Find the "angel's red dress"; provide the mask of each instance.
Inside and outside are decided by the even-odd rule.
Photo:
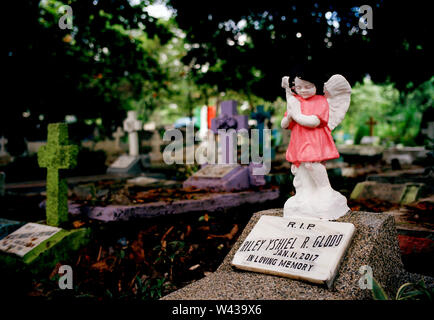
[[[316,95],[306,99],[296,95],[294,96],[301,102],[301,113],[305,115],[314,115],[318,117],[320,121],[319,126],[312,128],[303,126],[292,120],[287,129],[291,130],[290,142],[286,154],[286,159],[298,167],[301,162],[319,162],[339,158],[339,154],[332,138],[330,128],[328,127],[329,113],[329,106],[326,98],[321,95]],[[285,116],[288,114],[285,111]]]

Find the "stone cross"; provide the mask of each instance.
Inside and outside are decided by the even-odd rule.
[[[159,132],[157,131],[159,130],[154,130],[154,132],[151,141],[151,145],[152,149],[150,154],[151,160],[151,162],[160,162],[163,160],[163,156],[161,152],[161,145],[163,144],[163,140],[162,140]]]
[[[115,147],[118,151],[119,150],[121,149],[120,144],[120,138],[124,136],[124,133],[121,127],[117,127],[117,129],[112,135],[113,138],[115,138]]]
[[[43,146],[38,150],[38,163],[40,167],[47,168],[47,172],[46,191],[47,195],[46,208],[47,224],[53,226],[58,226],[62,223],[67,221],[68,217],[68,206],[67,199],[68,187],[65,179],[61,178],[60,169],[69,169],[75,167],[77,163],[78,147],[74,145],[68,145],[68,128],[66,123],[52,123],[48,125],[48,135],[47,144]]]
[[[264,106],[262,105],[258,105],[256,109],[257,111],[253,113],[252,113],[251,117],[257,121],[257,128],[259,131],[259,143],[262,144],[263,138],[263,133],[265,121],[265,119],[270,119],[271,116],[269,112],[265,112],[264,110]]]
[[[138,156],[139,154],[139,150],[138,133],[137,131],[141,130],[142,126],[142,125],[141,121],[137,120],[137,115],[136,111],[128,111],[127,117],[124,121],[123,123],[123,127],[124,131],[128,132],[129,148],[129,155],[132,156]]]
[[[0,139],[0,156],[2,155],[6,155],[8,154],[5,149],[5,145],[9,142],[8,141],[3,135]]]
[[[241,129],[248,129],[248,120],[247,116],[242,115],[238,115],[237,108],[237,102],[233,100],[228,100],[221,103],[221,114],[216,118],[212,119],[211,126],[211,130],[216,134],[219,132],[217,131],[222,129],[226,130],[233,129],[238,132]],[[226,164],[232,163],[234,159],[234,150],[236,150],[237,145],[234,145],[235,141],[228,135],[223,135],[225,136],[219,137],[224,139],[223,145],[225,146],[226,153],[222,160]]]
[[[373,135],[374,125],[378,123],[373,119],[372,115],[367,123],[366,121],[367,126],[368,124],[369,126],[370,136],[372,137]]]

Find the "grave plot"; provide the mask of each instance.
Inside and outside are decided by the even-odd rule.
[[[355,186],[348,204],[352,210],[364,210],[374,212],[384,212],[393,216],[396,224],[403,262],[407,270],[433,276],[434,246],[434,218],[433,214],[434,200],[433,178],[429,168],[414,168],[407,170],[399,170],[368,176],[366,180]]]
[[[219,137],[223,143],[219,144],[219,163],[206,165],[183,182],[183,188],[175,188],[167,184],[161,187],[143,189],[144,185],[136,184],[135,188],[127,185],[123,188],[111,191],[109,196],[97,197],[90,195],[88,199],[73,197],[70,207],[70,213],[83,214],[92,219],[107,222],[185,213],[200,212],[216,212],[236,207],[245,204],[258,204],[274,200],[279,198],[279,187],[267,186],[263,175],[254,175],[257,164],[241,165],[236,162],[236,145],[234,140],[225,135]],[[217,134],[219,129],[230,129],[239,130],[247,128],[247,116],[238,115],[236,100],[223,101],[221,107],[222,113],[219,117],[212,119],[212,131]]]
[[[67,264],[72,267],[74,274],[74,290],[60,290],[58,284],[60,264],[40,276],[27,281],[27,285],[22,284],[20,274],[13,274],[11,279],[2,282],[0,293],[10,288],[16,291],[16,283],[21,283],[20,294],[28,296],[38,296],[48,298],[64,297],[96,300],[117,299],[129,301],[133,300],[155,300],[204,277],[209,275],[216,270],[232,247],[253,213],[257,210],[265,209],[266,205],[246,205],[217,214],[205,213],[158,217],[151,220],[142,220],[134,223],[122,222],[107,224],[92,220],[75,220],[76,225],[81,224],[81,228],[92,228],[92,239],[87,245],[72,253],[68,259],[61,260],[61,264]]]
[[[376,280],[390,297],[396,292],[400,285],[406,282],[415,282],[424,278],[428,287],[433,288],[434,278],[406,272],[401,261],[393,218],[385,214],[374,214],[366,212],[353,212],[333,222],[326,222],[317,220],[282,218],[282,209],[272,209],[255,213],[233,247],[216,272],[200,280],[162,298],[164,300],[341,300],[365,300],[372,299],[372,291],[360,284],[360,267],[371,267]],[[330,288],[321,282],[334,278]],[[270,233],[271,229],[278,233]],[[286,223],[278,222],[284,219]],[[333,241],[333,235],[337,236]]]
[[[211,193],[206,190],[161,188],[147,190],[141,187],[132,187],[124,186],[116,192],[100,198],[92,198],[92,193],[88,193],[89,197],[84,200],[77,197],[72,197],[69,207],[70,213],[75,214],[81,214],[93,219],[106,222],[132,220],[140,218],[149,218],[153,217],[177,214],[199,212],[216,212],[237,207],[244,204],[265,203],[279,198],[279,191],[278,187],[259,188],[236,192],[215,192]]]
[[[0,243],[0,259],[1,271],[8,275],[12,271],[19,271],[37,273],[51,267],[58,261],[64,258],[89,240],[89,229],[71,228],[68,224],[67,185],[61,174],[59,169],[67,169],[75,167],[78,148],[73,145],[68,145],[68,137],[67,124],[57,123],[48,125],[48,142],[46,146],[41,147],[38,153],[38,159],[41,167],[47,168],[47,194],[46,219],[41,223],[23,223],[3,220],[3,234]]]

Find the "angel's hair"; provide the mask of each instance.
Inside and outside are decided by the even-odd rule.
[[[316,88],[317,94],[323,94],[323,88],[324,84],[327,80],[323,72],[321,67],[312,63],[301,63],[303,64],[298,64],[291,69],[289,74],[290,80],[290,86],[293,87],[293,82],[296,77],[314,84]]]

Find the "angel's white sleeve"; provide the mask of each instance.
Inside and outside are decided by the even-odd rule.
[[[301,114],[293,115],[293,119],[298,123],[303,126],[308,127],[314,128],[318,126],[320,123],[320,121],[318,117],[314,115],[304,115],[300,113]]]
[[[291,111],[291,115],[294,121],[303,126],[309,127],[313,128],[318,126],[320,123],[320,121],[318,117],[314,115],[303,115],[301,112],[301,106],[299,101],[293,96],[289,98],[287,96],[288,113],[290,109]]]
[[[341,75],[337,74],[331,77],[324,85],[325,96],[327,99],[329,106],[329,116],[328,127],[332,130],[340,124],[344,118],[350,104],[351,94],[351,87],[347,80]]]

